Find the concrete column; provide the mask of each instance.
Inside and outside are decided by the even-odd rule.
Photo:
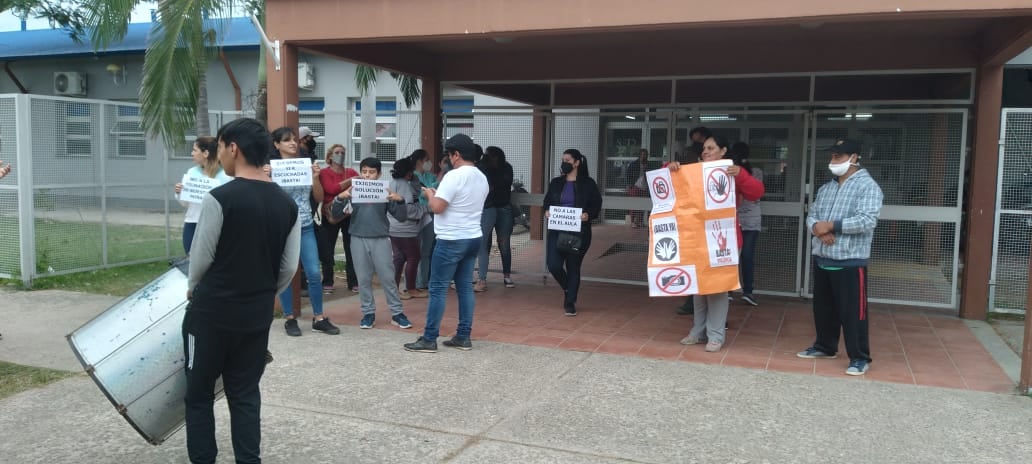
[[[440,81],[435,77],[422,76],[421,111],[421,148],[427,150],[434,164],[436,171],[442,148],[441,139],[443,135],[442,104],[442,95]]]
[[[297,107],[299,100],[297,77],[298,56],[296,45],[285,43],[280,46],[281,69],[276,71],[274,62],[270,57],[266,56],[267,77],[268,127],[270,131],[283,126],[291,127],[296,131],[299,125],[299,116]],[[300,278],[298,272],[292,281],[293,315],[299,319],[301,314],[300,293]],[[275,299],[277,306],[279,300]]]
[[[528,187],[531,194],[540,194],[545,193],[545,178],[548,149],[549,117],[545,114],[535,113],[532,119],[532,151],[530,181]],[[531,240],[543,240],[543,220],[544,212],[541,206],[531,206],[529,215]]]
[[[991,273],[996,201],[1003,79],[1003,66],[983,66],[979,68],[976,100],[974,140],[970,166],[967,215],[967,233],[965,244],[960,317],[968,319],[985,319],[988,305],[989,283]]]

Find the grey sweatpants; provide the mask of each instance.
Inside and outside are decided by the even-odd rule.
[[[715,294],[694,296],[694,324],[689,335],[699,339],[707,339],[711,342],[724,343],[725,337],[725,325],[727,320],[729,305],[727,291]]]
[[[403,313],[403,307],[394,278],[393,251],[389,237],[375,238],[352,237],[351,242],[352,257],[355,261],[354,267],[358,280],[362,315],[374,314],[376,309],[373,291],[372,280],[374,271],[379,278],[387,300],[392,315]]]

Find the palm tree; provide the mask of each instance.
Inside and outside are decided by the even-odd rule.
[[[375,86],[380,70],[374,67],[363,65],[357,65],[355,73],[356,85],[363,99],[360,120],[361,144],[362,157],[373,156],[371,151],[372,143],[375,139]],[[421,89],[418,80],[415,76],[392,72],[390,74],[397,82],[407,109],[421,98]]]
[[[216,52],[216,44],[223,18],[229,17],[232,11],[232,0],[161,0],[158,5],[157,20],[153,27],[148,48],[145,56],[140,94],[142,126],[146,133],[159,137],[170,147],[180,146],[185,142],[184,135],[196,127],[196,135],[210,135],[211,130],[208,116],[206,78],[207,64]],[[95,49],[100,50],[124,38],[127,33],[130,15],[141,0],[81,0],[85,10],[84,23]]]

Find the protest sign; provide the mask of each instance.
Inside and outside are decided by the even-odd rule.
[[[552,206],[549,208],[548,229],[555,230],[577,232],[581,232],[581,221],[582,209],[569,207]]]
[[[647,181],[652,202],[652,214],[664,213],[672,210],[677,200],[677,197],[672,184],[671,171],[665,168],[655,170],[646,172]]]
[[[217,185],[216,179],[201,175],[197,175],[189,172],[182,180],[183,187],[180,193],[180,200],[191,203],[201,203],[204,196]]]
[[[369,203],[384,203],[388,202],[388,180],[368,180],[355,177],[351,179],[351,202],[356,204]]]
[[[307,158],[296,158],[292,159],[270,160],[271,177],[274,182],[282,187],[311,186],[313,181],[312,162]]]

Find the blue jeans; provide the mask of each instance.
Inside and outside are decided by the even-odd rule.
[[[743,230],[743,243],[740,255],[740,271],[743,294],[748,295],[752,295],[754,288],[754,278],[755,250],[760,231],[754,230]]]
[[[478,260],[478,268],[479,280],[486,280],[489,265],[492,242],[492,230],[496,231],[504,275],[508,277],[511,273],[512,256],[510,240],[514,226],[511,206],[496,208],[485,208],[482,213],[481,226],[483,235]]]
[[[300,260],[303,266],[314,316],[321,316],[323,312],[323,295],[321,283],[319,252],[313,225],[301,228],[301,239]],[[279,296],[283,310],[284,316],[289,317],[293,316],[292,297],[292,286],[288,286],[286,290]]]
[[[456,337],[469,338],[471,334],[475,304],[472,281],[474,267],[481,242],[480,238],[457,240],[437,240],[432,257],[427,318],[423,338],[429,341],[436,341],[439,335],[440,325],[445,310],[446,300],[450,282],[454,280],[457,294],[459,319]]]
[[[182,236],[183,247],[186,254],[189,255],[191,247],[193,237],[196,231],[197,223],[185,222],[183,227]]]

